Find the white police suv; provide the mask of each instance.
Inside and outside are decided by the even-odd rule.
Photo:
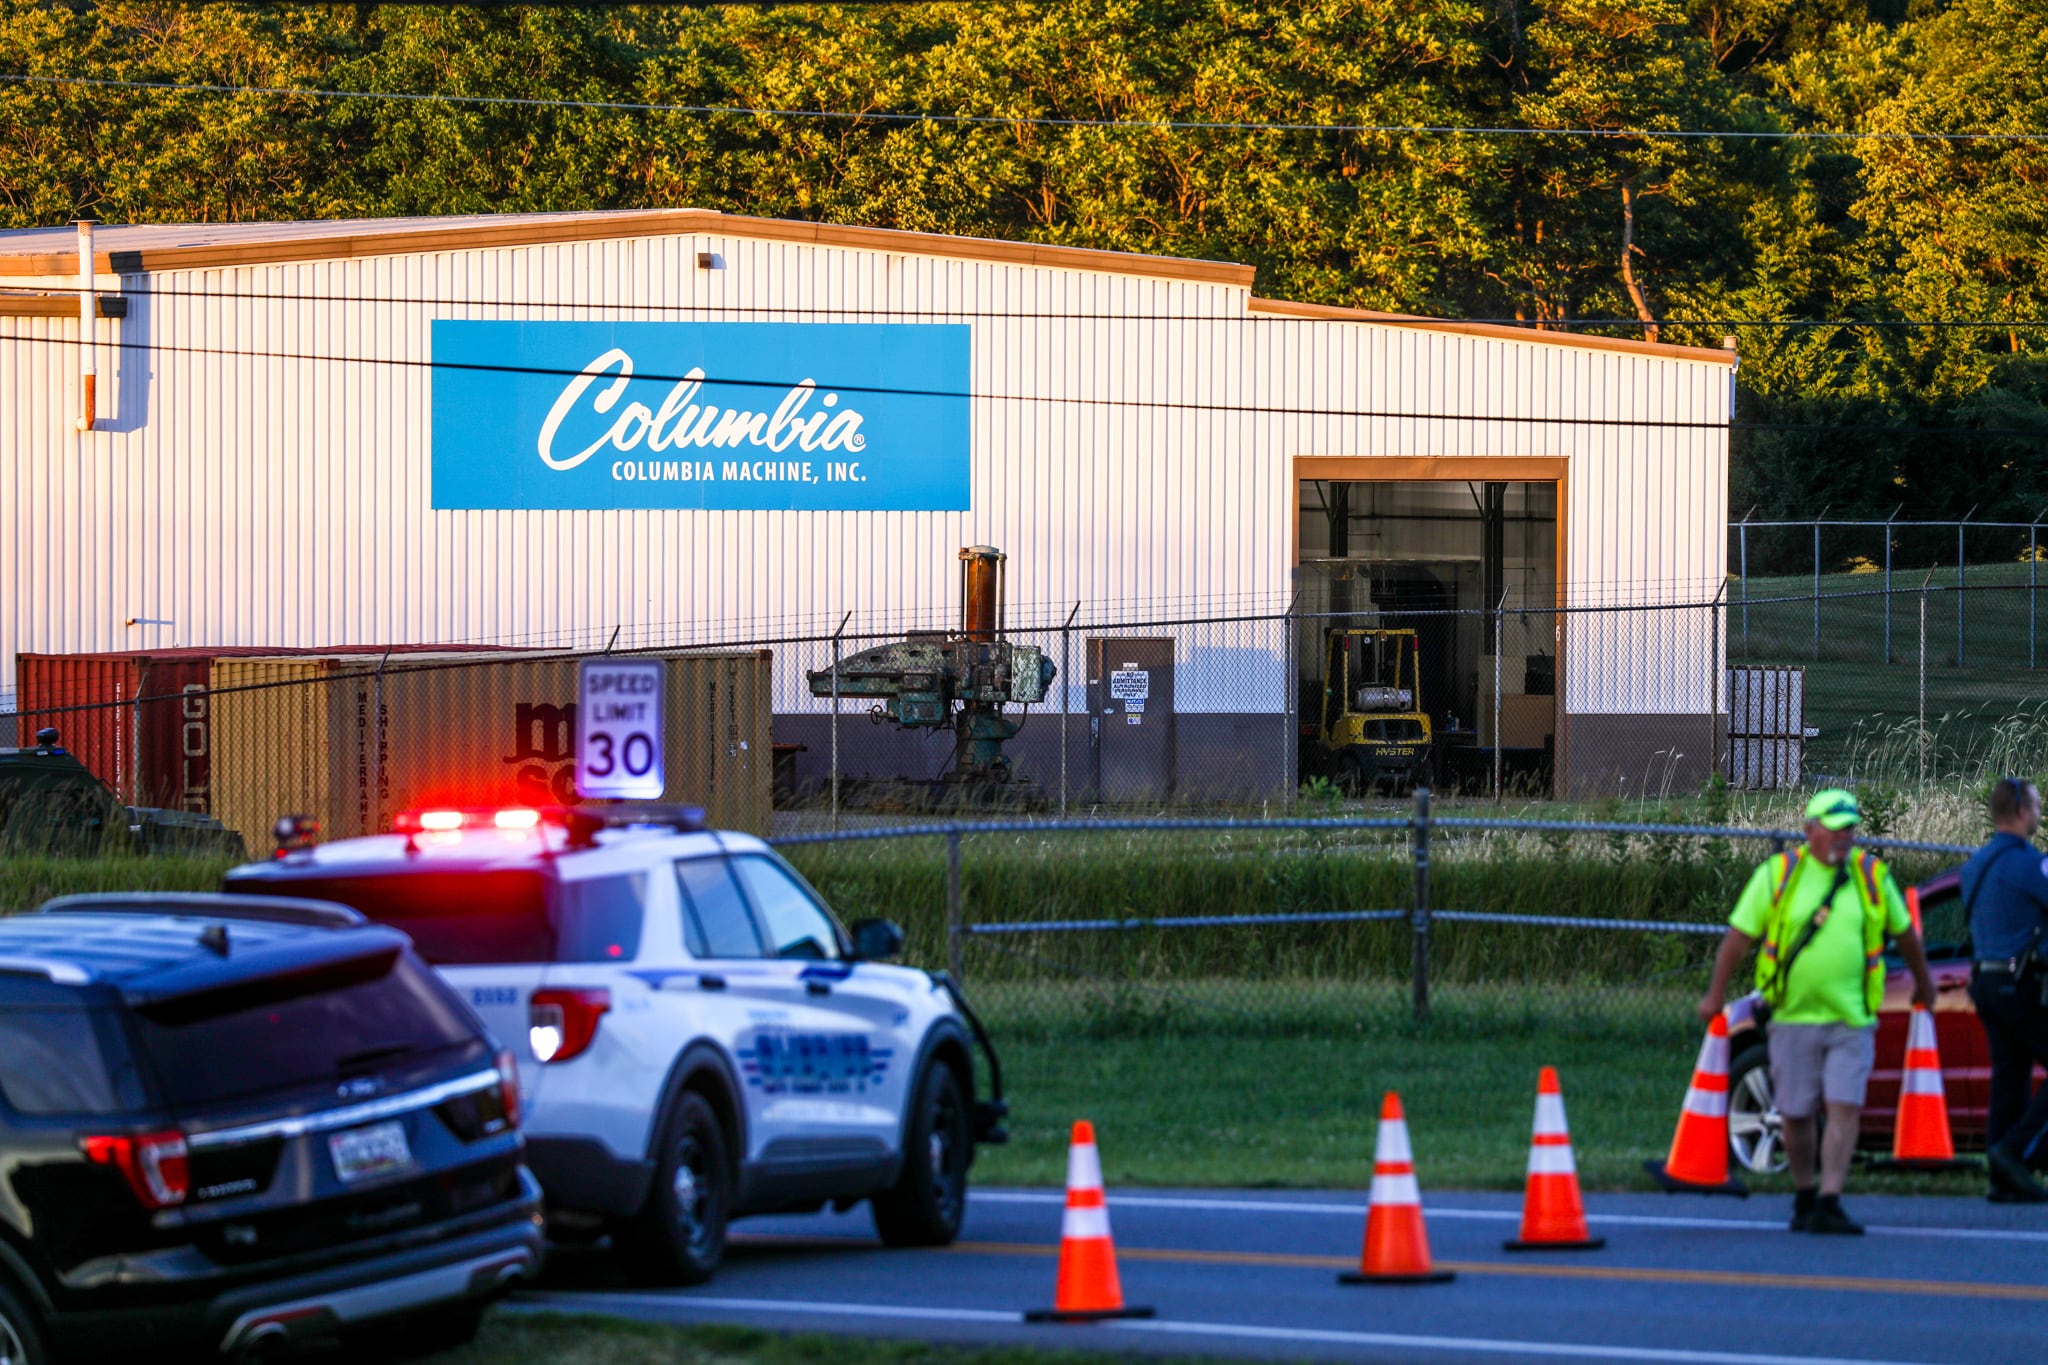
[[[654,808],[609,810],[423,810],[399,818],[399,832],[308,846],[281,821],[278,857],[229,872],[226,891],[337,901],[404,932],[519,1057],[529,1165],[542,1184],[557,1237],[611,1235],[629,1274],[652,1283],[700,1283],[716,1270],[731,1217],[869,1202],[880,1236],[891,1245],[946,1245],[962,1225],[974,1145],[1003,1141],[1000,1067],[986,1034],[955,983],[943,974],[885,964],[902,949],[903,932],[888,920],[860,920],[849,934],[805,881],[758,838],[703,829],[694,810]],[[985,1058],[989,1092],[977,1100],[975,1052]]]

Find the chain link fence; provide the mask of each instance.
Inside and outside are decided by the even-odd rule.
[[[900,628],[786,635],[629,652],[663,660],[667,798],[704,806],[717,823],[778,836],[959,819],[1025,820],[1163,814],[1281,815],[1382,810],[1425,785],[1444,803],[1557,803],[1613,819],[1622,800],[1647,819],[1725,787],[1790,799],[1820,779],[1881,788],[1879,807],[1901,803],[1900,791],[2038,769],[2048,756],[2048,719],[2034,683],[2033,587],[1972,580],[1965,586],[1766,596],[1747,580],[1709,601],[1456,611],[1182,614],[1090,621],[1076,608],[996,632],[974,657],[1002,659],[1002,678],[1043,661],[1032,700],[967,704],[968,673],[936,682],[902,666],[864,695],[841,690],[859,657],[964,638],[957,632]],[[429,804],[574,804],[577,665],[598,653],[410,646],[385,650],[187,650],[120,656],[21,656],[18,711],[0,714],[0,767],[0,830],[16,841],[67,820],[175,828],[220,826],[260,854],[279,815],[313,815],[333,837],[390,828],[397,812]],[[100,812],[30,812],[56,781],[31,751],[46,729],[99,789]],[[973,778],[962,766],[989,734],[1001,765]],[[1815,604],[1821,610],[1823,658],[1809,657]],[[934,698],[922,712],[907,701],[917,686]]]
[[[1688,1020],[1740,888],[1758,862],[1802,836],[1769,828],[1520,819],[1436,813],[1426,791],[1414,794],[1405,813],[1351,818],[1198,819],[975,822],[792,835],[776,842],[847,913],[886,914],[905,921],[913,960],[958,974],[1006,1031],[1027,1036],[1317,1036],[1395,1021],[1502,1029],[1522,1018],[1534,1029],[1666,1036]],[[1868,837],[1908,885],[1970,853],[1964,845]]]

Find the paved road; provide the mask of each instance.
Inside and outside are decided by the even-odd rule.
[[[1425,1194],[1433,1252],[1458,1278],[1450,1285],[1339,1287],[1334,1272],[1353,1267],[1364,1223],[1362,1195],[1252,1191],[1110,1192],[1110,1204],[1127,1299],[1157,1307],[1156,1319],[1087,1327],[1024,1325],[1021,1311],[1050,1305],[1062,1196],[1058,1191],[976,1189],[962,1242],[944,1251],[904,1252],[881,1249],[865,1212],[749,1220],[738,1227],[726,1267],[711,1285],[687,1291],[632,1291],[599,1251],[563,1251],[526,1306],[593,1310],[681,1322],[724,1321],[795,1330],[848,1331],[960,1342],[1000,1342],[1289,1360],[1400,1361],[1623,1360],[1692,1365],[1810,1365],[1842,1361],[2035,1365],[2048,1356],[2048,1210],[1991,1206],[1979,1200],[1850,1195],[1846,1205],[1871,1226],[1865,1239],[1813,1239],[1784,1231],[1782,1196],[1739,1201],[1638,1195],[1593,1196],[1588,1205],[1594,1233],[1609,1238],[1604,1251],[1520,1256],[1501,1250],[1519,1215],[1515,1195]]]

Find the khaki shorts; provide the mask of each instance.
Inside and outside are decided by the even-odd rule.
[[[1862,1106],[1874,1061],[1875,1026],[1855,1027],[1840,1023],[1796,1024],[1773,1022],[1768,1027],[1769,1057],[1775,1105],[1783,1118],[1800,1119],[1813,1117],[1822,1102]]]

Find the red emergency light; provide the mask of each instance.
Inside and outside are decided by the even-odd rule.
[[[538,828],[543,822],[543,812],[532,807],[484,808],[433,807],[414,811],[399,812],[393,819],[395,832],[410,834],[421,833],[447,833],[469,830],[495,829],[503,831],[522,832]]]
[[[608,829],[653,828],[692,833],[706,828],[702,808],[652,803],[617,803],[600,807],[485,807],[433,806],[400,812],[393,819],[394,831],[412,838],[423,836],[457,837],[468,831],[495,831],[513,835],[535,831],[546,825],[566,832],[571,847],[587,847],[594,843],[598,832]]]

